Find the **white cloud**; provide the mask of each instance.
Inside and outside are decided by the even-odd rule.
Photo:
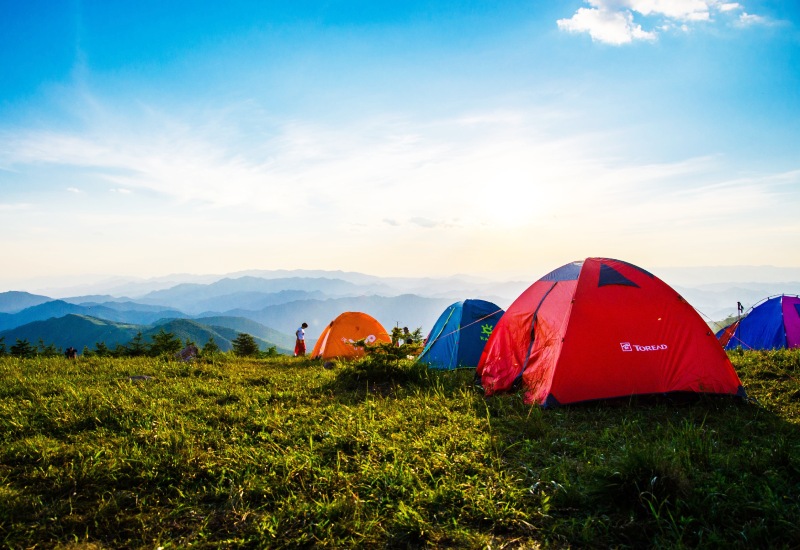
[[[596,41],[614,45],[622,45],[641,40],[653,41],[658,37],[658,31],[664,32],[673,29],[689,30],[691,24],[702,22],[712,22],[714,14],[728,14],[745,9],[739,2],[724,2],[720,0],[584,0],[591,6],[579,8],[571,18],[558,20],[557,25],[561,30],[577,33],[587,33]],[[742,13],[738,20],[740,24],[750,24],[764,22],[763,18]],[[652,24],[652,30],[646,30],[638,19],[643,18]],[[652,18],[658,18],[657,22],[652,22]]]
[[[113,188],[109,190],[114,193],[123,194],[130,194],[133,192],[129,189],[123,188]]]
[[[557,21],[558,28],[571,32],[580,33],[585,32],[589,33],[593,40],[614,45],[619,45],[629,43],[635,40],[652,40],[656,37],[655,33],[643,31],[641,25],[633,24],[633,15],[626,11],[613,11],[606,9],[592,8],[594,9],[580,8],[571,19],[562,19]]]
[[[764,17],[743,12],[739,17],[739,21],[740,25],[744,26],[748,26],[762,24],[768,24],[769,20]]]
[[[78,194],[82,193],[83,192],[79,189],[75,187],[68,187],[66,190],[71,193]]]

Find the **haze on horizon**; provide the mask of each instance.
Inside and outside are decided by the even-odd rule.
[[[593,256],[616,257],[644,267],[761,266],[800,268],[800,11],[797,3],[745,0],[629,0],[458,2],[409,1],[390,5],[365,1],[231,2],[48,3],[0,0],[0,233],[4,258],[0,290],[15,289],[26,281],[70,281],[97,275],[151,277],[175,273],[227,273],[253,269],[314,269],[353,271],[382,276],[445,276],[461,273],[503,279],[540,275],[570,261]]]

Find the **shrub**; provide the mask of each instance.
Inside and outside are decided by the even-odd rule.
[[[259,349],[254,337],[246,333],[239,333],[236,338],[232,343],[234,354],[241,357],[250,357],[258,355]]]

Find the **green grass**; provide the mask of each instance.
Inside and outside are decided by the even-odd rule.
[[[325,368],[318,362],[291,358],[248,360],[224,356],[212,362],[185,364],[148,359],[0,359],[0,544],[12,548],[38,548],[425,547],[517,548],[562,547],[797,547],[800,534],[800,351],[732,353],[735,366],[754,401],[747,403],[728,398],[673,398],[620,400],[546,410],[525,405],[520,394],[484,398],[473,386],[471,372],[431,373],[417,365],[371,360]]]

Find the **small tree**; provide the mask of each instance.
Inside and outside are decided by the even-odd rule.
[[[181,342],[173,333],[165,331],[163,326],[158,333],[152,336],[153,342],[150,348],[149,355],[154,356],[169,355],[170,357],[181,350]]]
[[[390,335],[392,344],[396,346],[402,345],[399,342],[403,340],[403,345],[414,346],[422,342],[422,331],[421,327],[417,327],[413,332],[407,332],[399,327],[393,327]],[[413,342],[410,345],[409,339]]]
[[[112,354],[111,350],[108,348],[104,342],[97,342],[95,345],[94,355],[100,357],[110,357]]]
[[[44,357],[53,357],[60,356],[61,352],[56,348],[55,344],[45,344],[43,339],[40,337],[37,347],[37,354]]]
[[[212,336],[203,347],[201,352],[203,356],[210,356],[220,352],[220,348],[219,347]]]
[[[5,342],[5,337],[0,337],[0,356],[4,356],[8,354],[7,348]]]
[[[128,346],[128,354],[134,357],[148,355],[148,347],[143,338],[141,331],[138,331],[135,337],[131,341]]]
[[[126,357],[130,356],[130,350],[126,345],[118,343],[111,352],[111,355],[115,357]]]
[[[232,343],[234,354],[238,356],[254,356],[258,354],[259,348],[253,336],[245,333],[239,333],[236,339]]]
[[[277,351],[277,347],[275,346],[270,346],[266,351],[262,352],[260,352],[260,356],[263,357],[276,357],[279,355]]]
[[[15,344],[10,347],[10,352],[11,356],[15,357],[24,358],[32,358],[36,356],[36,350],[30,343],[27,339],[17,339]]]

